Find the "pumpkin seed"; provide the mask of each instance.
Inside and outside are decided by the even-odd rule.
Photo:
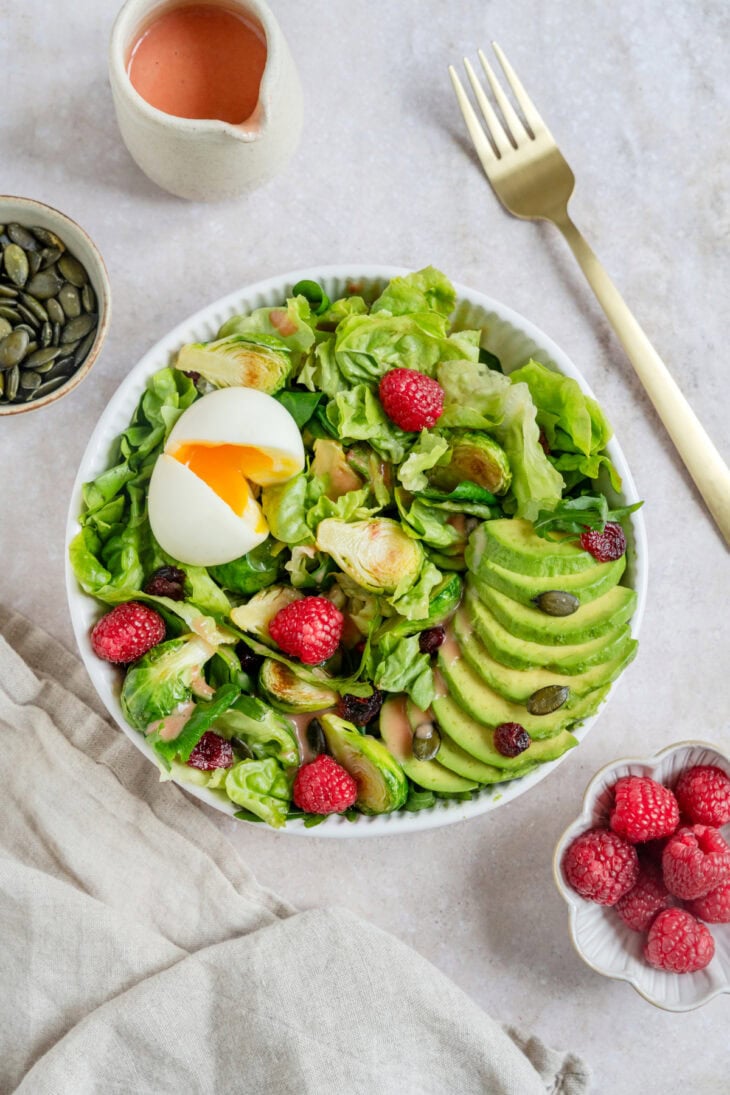
[[[64,324],[66,318],[62,307],[55,297],[51,297],[46,302],[46,307],[49,319],[54,323]]]
[[[70,254],[66,253],[62,257],[57,264],[60,272],[64,278],[77,288],[82,288],[88,279],[86,271],[82,264]]]
[[[12,306],[9,304],[0,304],[0,317],[15,323],[19,322],[20,316],[14,303]]]
[[[14,400],[18,392],[20,377],[20,368],[16,365],[8,371],[5,376],[5,398],[10,401]]]
[[[41,329],[41,344],[44,348],[50,346],[52,338],[52,326],[50,322],[46,320]]]
[[[542,612],[554,617],[562,617],[570,615],[577,611],[580,606],[579,599],[569,592],[554,590],[544,592],[533,598],[533,602]]]
[[[93,345],[96,338],[96,327],[82,341],[74,353],[74,364],[76,368],[83,362],[88,355]]]
[[[24,304],[18,303],[17,308],[19,315],[31,325],[34,329],[40,326],[40,322],[36,315],[28,308]]]
[[[26,331],[17,329],[0,341],[0,369],[11,369],[17,365],[22,360],[26,353],[30,340]]]
[[[18,287],[24,286],[28,278],[29,272],[28,258],[24,250],[18,245],[11,242],[5,246],[3,253],[3,258],[6,272],[11,281]]]
[[[27,255],[29,267],[29,271],[31,276],[38,272],[41,266],[41,256],[39,252],[28,252]]]
[[[94,312],[96,309],[96,297],[94,291],[88,281],[84,286],[81,293],[81,299],[83,307],[86,312]]]
[[[28,335],[29,339],[33,339],[36,334],[36,329],[26,322],[19,322],[21,323],[16,323],[15,328],[16,331],[21,330],[26,331]]]
[[[40,302],[36,300],[27,293],[25,292],[21,292],[20,299],[25,306],[41,321],[45,321],[48,319],[48,315],[47,311]]]
[[[45,300],[51,297],[56,296],[64,281],[58,276],[54,266],[35,274],[27,286],[27,292],[39,300]]]
[[[0,298],[13,299],[19,295],[19,290],[14,287],[0,284]]]
[[[12,242],[20,246],[23,250],[34,252],[40,250],[39,243],[37,239],[29,230],[17,223],[14,222],[7,225],[5,231]]]
[[[306,737],[307,743],[312,753],[316,756],[329,752],[325,735],[320,720],[316,718],[312,718],[308,724],[306,730]]]
[[[526,705],[530,714],[537,716],[546,715],[556,711],[566,703],[570,695],[570,690],[568,686],[548,685],[535,691],[529,698]]]
[[[5,338],[13,329],[11,324],[5,317],[0,317],[0,340]]]
[[[48,364],[49,368],[62,352],[59,347],[47,347],[38,349],[32,353],[26,358],[25,365],[33,369],[39,370]]]
[[[66,345],[76,342],[87,335],[96,325],[96,318],[86,313],[71,319],[65,326],[61,335],[61,344]]]
[[[53,326],[52,343],[55,347],[59,344],[61,331],[61,322],[54,322]]]
[[[31,339],[28,344],[26,348],[26,355],[36,351],[39,347],[39,343],[35,339]],[[25,362],[21,363],[21,367],[25,367]]]
[[[58,248],[46,247],[41,252],[41,268],[45,269],[54,264],[60,258],[62,253]]]
[[[37,389],[41,382],[41,376],[35,370],[25,370],[20,374],[19,387],[24,390],[32,392]]]
[[[58,249],[62,254],[66,249],[65,244],[53,231],[39,226],[33,226],[30,230],[36,238],[39,241],[47,247]]]
[[[441,743],[441,737],[433,723],[426,722],[418,726],[414,732],[412,746],[412,752],[414,757],[419,760],[426,761],[433,760],[438,754]]]
[[[68,377],[54,377],[54,378],[47,380],[39,385],[34,394],[35,399],[41,398],[53,392],[66,383]]]
[[[58,300],[65,314],[65,317],[72,318],[78,317],[81,313],[81,304],[78,290],[67,281],[58,292]]]
[[[36,372],[42,375],[49,374],[54,367],[54,361],[49,361],[42,364],[36,364],[34,367]],[[37,353],[43,352],[39,350]]]

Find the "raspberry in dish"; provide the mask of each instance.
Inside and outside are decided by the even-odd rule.
[[[322,814],[340,813],[354,805],[358,794],[357,784],[352,776],[330,756],[322,754],[313,761],[299,768],[293,786],[293,801],[301,809],[309,813]]]
[[[99,620],[91,632],[91,644],[94,651],[99,658],[115,664],[127,664],[138,659],[164,639],[165,635],[165,623],[160,614],[142,603],[131,601],[116,606]]]
[[[639,876],[634,887],[615,904],[614,909],[623,922],[632,930],[640,932],[647,931],[656,915],[671,903],[671,897],[665,886],[661,870],[657,865],[650,862],[640,862]]]
[[[380,401],[388,417],[403,430],[411,432],[419,431],[434,426],[443,412],[444,392],[438,382],[417,371],[406,368],[394,368],[385,374],[380,381],[379,390]]]
[[[308,596],[289,604],[280,610],[269,624],[269,634],[284,653],[298,658],[305,664],[319,664],[332,656],[340,643],[344,622],[342,614],[330,600],[322,596]]]
[[[641,843],[670,836],[677,828],[679,821],[679,810],[675,796],[668,788],[648,777],[630,776],[619,779],[613,788],[614,802],[610,817],[610,828],[632,843]]]
[[[694,900],[687,903],[687,909],[695,916],[710,923],[730,923],[730,880],[724,882],[716,889],[711,891],[703,897]]]
[[[587,831],[576,838],[568,848],[563,859],[563,869],[569,885],[584,898],[602,905],[613,906],[633,888],[638,878],[639,870],[638,856],[634,846],[610,830],[598,828]]]
[[[708,765],[699,765],[691,768],[682,773],[675,788],[675,793],[682,815],[692,823],[718,827],[730,823],[730,779],[723,770],[716,766]]]
[[[659,913],[650,928],[644,953],[647,962],[655,968],[676,973],[686,973],[695,972],[705,968],[712,959],[715,949],[714,940],[709,930],[686,910],[678,908],[670,908]]]
[[[662,857],[662,866],[665,883],[670,893],[684,900],[691,900],[703,897],[730,878],[730,848],[717,829],[706,826],[695,825],[681,828],[666,842]]]

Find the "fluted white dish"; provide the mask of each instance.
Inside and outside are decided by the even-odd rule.
[[[564,854],[570,843],[580,834],[590,828],[607,825],[612,801],[611,789],[618,779],[630,775],[647,776],[670,787],[675,785],[681,772],[696,765],[716,765],[730,776],[730,756],[715,745],[699,741],[687,741],[670,745],[650,758],[621,758],[604,767],[593,778],[585,791],[581,815],[564,831],[555,849],[553,864],[555,882],[569,909],[569,930],[574,947],[582,959],[597,972],[611,978],[628,982],[639,994],[656,1007],[673,1012],[689,1011],[724,993],[730,993],[730,924],[708,924],[715,941],[715,955],[706,969],[690,974],[678,974],[655,969],[645,961],[642,954],[646,935],[629,929],[612,909],[583,899],[567,883],[562,866]]]
[[[137,748],[157,764],[155,753],[145,738],[126,723],[119,702],[120,674],[114,667],[96,657],[91,648],[89,633],[103,610],[101,605],[81,590],[68,560],[68,545],[79,529],[83,485],[108,468],[115,438],[127,428],[150,375],[170,363],[183,343],[213,339],[221,325],[235,314],[282,303],[299,279],[317,280],[332,300],[355,291],[374,297],[380,293],[390,279],[409,272],[401,267],[356,264],[316,267],[282,274],[233,292],[186,319],[151,348],[123,380],[94,429],[78,471],[71,498],[66,532],[66,585],[71,618],[79,649],[91,679],[108,711]],[[361,815],[353,823],[336,814],[314,828],[306,828],[301,820],[289,820],[283,832],[294,835],[335,838],[369,836],[425,830],[465,820],[504,805],[529,790],[569,758],[570,751],[557,760],[542,765],[517,780],[484,788],[469,801],[438,799],[433,807],[416,813],[398,812],[376,816]],[[456,284],[457,304],[452,320],[457,329],[482,329],[482,345],[498,356],[507,374],[533,357],[577,381],[588,395],[594,395],[577,367],[549,337],[518,313],[478,291]],[[646,597],[648,559],[642,510],[632,513],[626,523],[628,546],[625,582],[637,591],[637,604],[631,623],[632,637],[637,638]],[[616,494],[605,488],[617,506],[638,502],[638,494],[620,446],[614,437],[606,448],[623,481],[622,493]],[[187,792],[231,816],[238,808],[220,792],[182,783]],[[573,731],[577,739],[582,742],[601,712]],[[614,681],[602,711],[617,685]]]

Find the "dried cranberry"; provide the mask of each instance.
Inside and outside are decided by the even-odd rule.
[[[218,768],[227,768],[233,765],[233,749],[230,741],[211,731],[206,731],[192,752],[187,762],[188,766],[201,770],[212,770]]]
[[[545,455],[549,455],[551,450],[549,444],[547,436],[543,430],[540,430],[538,441],[543,450]]]
[[[154,572],[144,585],[144,592],[150,595],[164,597],[177,601],[184,600],[184,584],[187,576],[184,571],[174,566],[163,566]]]
[[[421,632],[419,636],[419,648],[422,653],[432,655],[436,653],[445,640],[445,628],[442,626],[435,626]]]
[[[587,527],[580,537],[580,545],[600,562],[614,561],[624,555],[627,545],[625,534],[620,524],[616,522],[607,522],[602,533]]]
[[[184,375],[193,381],[195,385],[200,379],[201,374],[199,372],[192,370],[188,371],[184,371]]]
[[[256,676],[264,659],[253,651],[244,641],[237,643],[236,652],[241,664],[242,670],[251,676]]]
[[[519,723],[502,723],[494,729],[494,746],[501,755],[508,757],[516,757],[526,750],[531,745],[531,737]]]
[[[374,689],[371,696],[363,698],[347,694],[341,697],[338,706],[338,713],[342,718],[359,726],[365,726],[378,716],[384,700],[384,692]]]

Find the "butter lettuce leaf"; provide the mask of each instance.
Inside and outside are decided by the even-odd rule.
[[[385,311],[393,315],[400,315],[433,311],[447,317],[453,311],[456,301],[456,293],[452,284],[446,276],[432,265],[419,271],[400,277],[393,278],[383,292],[372,305],[371,314]]]

